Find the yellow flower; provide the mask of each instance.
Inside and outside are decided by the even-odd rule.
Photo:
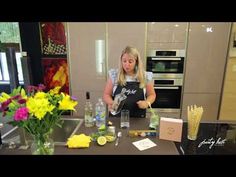
[[[41,99],[46,98],[46,93],[42,92],[37,92],[34,97],[36,99]]]
[[[53,89],[49,90],[49,93],[52,95],[58,94],[61,88],[62,87],[58,86]]]
[[[73,100],[72,100],[70,96],[66,94],[66,95],[63,93],[61,93],[63,97],[64,98],[60,101],[59,102],[59,110],[71,110],[75,111],[74,107],[78,104],[78,102]]]
[[[21,89],[21,93],[20,93],[23,99],[27,99],[27,97],[26,93],[24,89]]]
[[[45,116],[47,112],[52,113],[52,111],[55,107],[54,105],[50,105],[50,104],[47,98],[38,99],[30,97],[27,101],[26,103],[26,107],[29,109],[29,113],[33,116],[34,116],[40,120]]]
[[[0,98],[0,103],[1,103],[9,99],[10,97],[11,99],[11,96],[4,92],[2,92]]]

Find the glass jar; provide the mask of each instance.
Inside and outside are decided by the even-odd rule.
[[[115,137],[116,135],[115,130],[115,126],[108,126],[107,131],[107,135]]]
[[[33,137],[33,141],[31,145],[31,153],[34,155],[53,155],[54,153],[54,142],[51,138],[50,139],[48,135],[34,135]]]

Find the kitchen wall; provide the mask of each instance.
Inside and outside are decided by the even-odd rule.
[[[78,97],[79,103],[76,115],[83,116],[84,112],[85,92],[90,90],[92,103],[95,105],[99,97],[102,97],[103,91],[107,78],[107,71],[111,68],[117,68],[120,55],[123,48],[127,45],[131,45],[137,47],[141,54],[145,67],[146,65],[146,51],[152,49],[185,49],[187,53],[186,59],[185,84],[183,98],[181,118],[186,118],[186,106],[192,104],[196,104],[204,106],[205,110],[204,115],[204,120],[216,120],[217,118],[222,86],[227,54],[228,41],[231,23],[166,23],[151,23],[134,23],[68,23],[68,55],[70,70],[71,93]],[[98,42],[103,46],[99,49],[103,53],[99,63],[97,58]],[[207,33],[206,30],[214,31]],[[214,28],[207,28],[211,25]]]
[[[222,100],[221,106],[219,119],[222,120],[232,120],[236,121],[236,81],[236,57],[230,57],[227,65],[226,78],[225,78],[223,95]]]
[[[186,120],[187,116],[187,106],[196,104],[198,106],[203,106],[204,110],[202,120],[212,121],[217,119],[220,102],[221,94],[226,62],[227,57],[228,47],[231,25],[231,23],[219,22],[203,22],[205,23],[197,22],[191,22],[189,26],[189,31],[187,49],[186,65],[185,70],[184,88],[182,108],[182,112],[181,117]]]
[[[223,89],[222,100],[220,110],[219,120],[232,120],[236,121],[236,75],[236,23],[234,23],[232,29],[230,41],[229,50],[229,54],[227,62],[226,72],[225,77]]]
[[[91,93],[91,101],[95,107],[98,98],[103,96],[103,92],[107,79],[108,74],[107,73],[109,69],[114,68],[118,68],[119,60],[122,50],[128,45],[135,46],[139,50],[142,57],[143,62],[145,62],[144,54],[145,50],[145,23],[68,23],[68,47],[69,59],[70,71],[71,93],[78,98],[79,103],[77,107],[77,111],[76,115],[83,116],[84,114],[85,92],[88,91]]]

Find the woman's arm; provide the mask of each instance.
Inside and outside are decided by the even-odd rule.
[[[113,101],[112,96],[113,86],[111,78],[109,78],[107,82],[104,90],[103,97],[104,102],[108,105],[108,106],[109,111],[112,107]]]
[[[144,109],[148,108],[149,107],[148,103],[149,101],[151,105],[155,100],[156,98],[156,94],[155,92],[153,83],[149,82],[151,83],[147,83],[146,88],[147,96],[146,100],[142,100],[141,102],[141,100],[137,102],[137,103],[139,107],[139,108]]]
[[[151,104],[155,101],[156,97],[156,92],[155,92],[153,83],[149,83],[148,85],[147,83],[146,89],[147,93],[147,97],[146,101],[151,103],[149,104]]]

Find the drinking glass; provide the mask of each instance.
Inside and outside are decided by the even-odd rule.
[[[129,111],[130,110],[121,110],[121,114],[120,125],[121,128],[126,128],[130,127],[130,123],[129,116],[130,118]]]
[[[191,140],[195,140],[197,139],[198,129],[199,131],[200,122],[202,117],[203,109],[202,107],[198,107],[196,105],[189,107],[188,105],[188,118],[187,116],[188,124],[188,139]]]

